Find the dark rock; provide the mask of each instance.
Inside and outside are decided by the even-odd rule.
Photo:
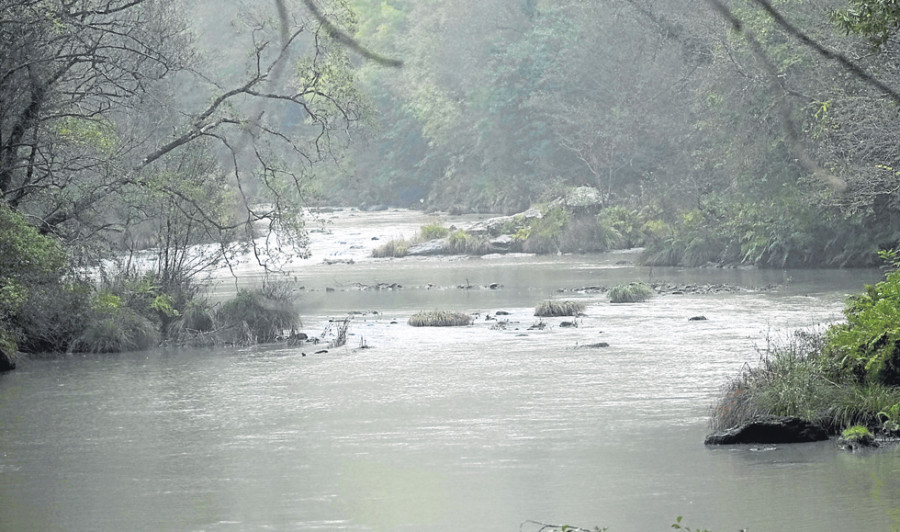
[[[609,347],[609,344],[605,342],[597,342],[599,343],[586,344],[579,347],[583,348],[604,348]]]
[[[0,349],[0,372],[4,372],[14,370],[16,367],[16,362],[17,356],[15,352],[8,352],[1,348]]]
[[[488,285],[488,288],[492,290],[499,288],[501,285],[498,283],[492,283]]]
[[[559,326],[562,328],[577,328],[577,321],[562,321]]]
[[[500,310],[496,312],[495,315],[500,316],[506,316],[510,315],[510,313],[506,311]]]
[[[820,426],[798,418],[784,417],[786,418],[774,418],[756,421],[735,428],[722,431],[717,431],[707,436],[704,443],[710,445],[751,444],[803,443],[828,440],[828,433]]]
[[[689,318],[689,321],[707,321],[707,319],[706,317],[701,315],[702,316],[696,316]]]
[[[318,351],[317,351],[313,354],[324,354],[328,353],[328,350],[320,350]]]

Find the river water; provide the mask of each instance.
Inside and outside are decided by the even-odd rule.
[[[747,363],[754,363],[767,338],[785,339],[796,329],[838,320],[845,296],[878,279],[878,271],[768,271],[653,269],[633,266],[634,254],[446,258],[366,259],[370,249],[390,237],[408,236],[433,217],[408,212],[342,213],[324,218],[324,230],[313,234],[313,258],[294,265],[305,330],[314,335],[324,330],[328,320],[354,313],[347,346],[314,355],[321,346],[262,346],[246,349],[164,351],[21,361],[19,370],[0,376],[0,530],[209,530],[342,530],[517,531],[525,521],[609,527],[612,532],[667,530],[680,514],[689,526],[724,531],[900,530],[900,452],[881,451],[852,454],[838,450],[833,442],[765,447],[705,448],[709,408],[721,387]],[[757,290],[715,295],[662,295],[640,304],[612,305],[602,295],[573,290],[635,280],[732,284]],[[588,307],[577,328],[560,328],[561,318],[544,319],[544,330],[532,330],[534,305],[549,298],[581,300]],[[431,308],[480,313],[471,327],[440,329],[406,326],[410,314]],[[256,278],[247,264],[238,282],[222,278],[216,289],[221,296]],[[509,312],[505,330],[484,317],[500,310]],[[372,289],[378,283],[403,285],[392,289]],[[608,342],[608,348],[583,347],[596,342]]]

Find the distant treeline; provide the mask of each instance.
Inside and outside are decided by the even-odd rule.
[[[561,2],[358,0],[352,3],[357,15],[356,38],[406,63],[400,70],[363,62],[356,73],[361,90],[370,100],[371,117],[364,137],[346,156],[350,175],[323,181],[323,190],[330,199],[349,204],[383,204],[457,211],[519,212],[532,204],[557,197],[568,187],[589,185],[602,191],[606,205],[626,208],[646,223],[656,224],[650,259],[658,263],[738,262],[774,266],[835,266],[875,264],[877,249],[895,246],[900,238],[900,170],[896,101],[833,57],[838,54],[888,87],[900,87],[896,13],[878,7],[882,2],[832,0],[778,3],[774,16],[757,0],[736,0],[728,3],[687,1]]]

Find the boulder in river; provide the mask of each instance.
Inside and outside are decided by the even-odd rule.
[[[423,243],[410,246],[408,247],[406,255],[415,256],[438,255],[444,253],[448,243],[448,238],[442,238],[440,239],[434,239]]]
[[[704,443],[708,445],[757,444],[802,443],[821,441],[828,439],[828,433],[820,426],[802,419],[790,417],[781,417],[758,420],[727,430],[713,432],[707,436]]]
[[[508,223],[512,223],[521,220],[538,219],[542,217],[541,211],[535,207],[511,216],[504,216],[492,218],[473,224],[465,230],[472,235],[500,235],[503,229]]]

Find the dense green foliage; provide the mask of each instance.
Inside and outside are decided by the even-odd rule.
[[[832,19],[843,29],[848,33],[857,33],[866,37],[876,47],[882,47],[900,27],[900,4],[895,0],[850,0],[847,9],[835,10],[831,12]]]
[[[900,385],[900,258],[895,252],[882,254],[893,261],[895,269],[887,275],[885,280],[874,285],[867,285],[863,293],[853,297],[844,312],[847,322],[829,329],[826,349],[835,362],[862,381],[873,381],[891,385]]]

